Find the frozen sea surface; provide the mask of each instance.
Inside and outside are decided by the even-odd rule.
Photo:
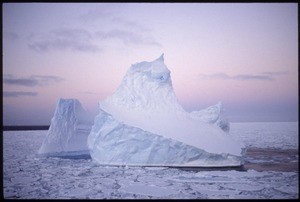
[[[3,138],[3,190],[5,198],[42,199],[139,199],[194,199],[198,198],[203,199],[290,199],[299,198],[298,147],[298,123],[231,123],[231,135],[245,143],[249,149],[245,157],[246,161],[245,168],[240,170],[194,170],[160,167],[112,167],[95,165],[90,158],[79,158],[75,159],[65,158],[37,158],[36,154],[48,131],[4,131]]]
[[[298,135],[299,131],[298,126],[298,122],[251,122],[249,123],[231,123],[230,128],[230,134],[237,139],[241,140],[245,143],[247,147],[268,148],[292,149],[298,149]]]

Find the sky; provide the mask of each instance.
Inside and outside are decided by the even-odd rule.
[[[129,3],[3,3],[3,70],[3,125],[49,125],[59,98],[77,98],[85,109],[95,115],[99,113],[98,102],[113,94],[121,82],[127,70],[132,64],[143,61],[153,61],[163,53],[165,63],[170,71],[174,90],[180,104],[188,111],[201,110],[222,101],[226,113],[230,122],[249,122],[298,121],[298,11],[296,3]]]

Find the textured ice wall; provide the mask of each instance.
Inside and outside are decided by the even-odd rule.
[[[120,110],[130,110],[132,115],[134,112],[151,113],[166,113],[175,112],[181,114],[185,114],[185,111],[178,102],[174,92],[171,79],[169,70],[164,63],[164,57],[162,54],[159,58],[151,62],[142,62],[134,64],[129,68],[121,83],[115,93],[104,100],[100,101],[99,104],[102,109],[106,109],[110,108],[110,111],[114,109],[118,110],[115,114],[121,115]],[[124,115],[127,116],[128,114]]]
[[[88,146],[91,152],[90,153],[93,160],[102,165],[115,165],[164,166],[199,166],[208,167],[231,166],[239,166],[242,162],[242,158],[227,154],[214,154],[206,152],[203,150],[183,143],[170,138],[166,138],[138,128],[130,126],[116,120],[109,114],[101,110],[99,114],[95,119],[95,123],[88,138]]]
[[[87,113],[83,108],[80,103],[77,99],[59,99],[57,103],[56,109],[53,117],[51,123],[48,133],[43,143],[38,152],[38,154],[48,156],[57,156],[76,155],[89,154],[87,146],[87,138],[90,132],[91,128],[93,124],[93,120],[92,116]]]

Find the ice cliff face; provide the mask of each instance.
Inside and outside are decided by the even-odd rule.
[[[100,164],[119,165],[156,165],[179,166],[233,166],[242,164],[241,154],[243,145],[234,141],[225,131],[229,131],[229,124],[223,113],[221,104],[215,106],[201,111],[189,113],[184,110],[178,102],[173,90],[170,72],[164,63],[164,55],[151,62],[143,62],[132,65],[127,72],[121,84],[114,94],[99,103],[100,109],[100,113],[95,119],[94,124],[88,139],[88,146],[92,159]]]
[[[198,166],[209,167],[236,166],[241,164],[242,159],[238,157],[228,154],[217,154],[209,153],[201,149],[183,143],[170,138],[168,138],[145,131],[139,128],[127,125],[115,119],[109,114],[100,109],[99,115],[95,119],[95,123],[88,138],[88,143],[91,155],[94,161],[103,165],[112,165],[155,166],[176,166],[181,167],[183,166],[194,167]]]
[[[38,152],[39,155],[46,156],[59,156],[78,155],[89,154],[89,152],[86,144],[89,133],[93,124],[93,117],[86,112],[83,108],[80,103],[77,99],[59,99],[57,103],[56,109],[53,117],[51,123],[48,133],[43,143]]]

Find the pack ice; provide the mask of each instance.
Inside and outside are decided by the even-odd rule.
[[[203,110],[195,111],[190,113],[184,110],[178,102],[173,89],[169,70],[164,63],[164,55],[161,55],[159,58],[151,62],[142,62],[134,64],[130,67],[117,90],[109,97],[99,102],[100,110],[99,114],[95,117],[94,124],[88,137],[87,144],[93,161],[99,164],[110,165],[166,166],[194,166],[207,167],[240,166],[243,162],[242,158],[243,146],[242,144],[233,140],[229,133],[229,124],[223,111],[221,103]]]
[[[53,117],[51,121],[51,124],[46,137],[41,146],[38,152],[39,155],[44,156],[68,156],[85,155],[89,155],[89,151],[86,144],[89,133],[93,124],[93,118],[82,106],[80,102],[76,99],[59,99],[57,103],[56,109]]]

